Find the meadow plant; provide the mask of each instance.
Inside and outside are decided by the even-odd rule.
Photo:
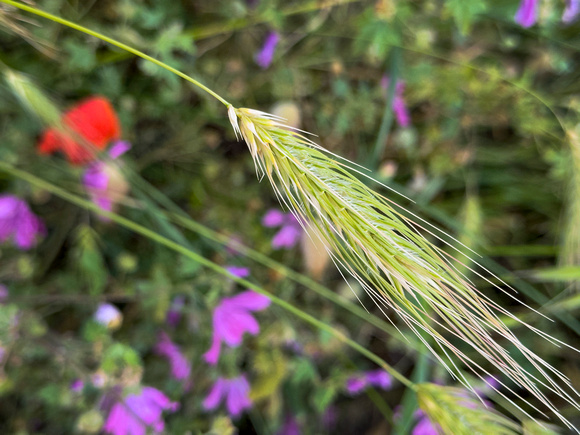
[[[251,408],[252,402],[249,396],[250,390],[250,386],[244,374],[234,378],[218,378],[214,383],[210,391],[203,402],[203,407],[209,411],[214,410],[219,407],[221,403],[225,400],[226,407],[230,415],[235,418],[239,417],[243,411]]]
[[[265,310],[270,304],[270,300],[266,297],[249,290],[234,296],[223,298],[213,311],[213,317],[212,321],[213,331],[213,335],[211,347],[204,355],[205,361],[213,365],[217,364],[220,355],[222,342],[226,343],[229,347],[236,347],[241,344],[243,335],[247,332],[252,335],[258,334],[260,330],[257,320],[252,316],[251,312]]]
[[[540,0],[521,0],[521,2],[514,19],[520,25],[525,28],[531,27],[536,23],[539,10],[539,6]]]
[[[174,412],[179,408],[179,404],[171,401],[164,393],[152,387],[143,387],[138,394],[129,394],[122,400],[116,402],[112,407],[103,429],[106,433],[117,435],[134,435],[145,434],[149,428],[158,433],[164,430],[165,424],[162,418],[163,411]]]
[[[382,369],[378,369],[354,375],[348,378],[346,382],[346,388],[349,393],[354,395],[360,393],[369,387],[374,387],[387,390],[392,386],[392,379],[390,375]]]
[[[199,253],[206,248],[185,238],[168,217],[173,205],[136,181],[132,190],[138,198],[127,213],[147,215],[167,237],[118,215],[114,206],[128,194],[129,169],[115,161],[128,149],[128,143],[120,141],[120,123],[110,101],[103,97],[89,97],[61,115],[60,111],[31,79],[2,65],[2,72],[13,92],[46,126],[38,147],[41,154],[64,153],[69,163],[84,170],[82,182],[93,204],[13,167],[12,163],[0,163],[2,170],[86,208],[195,262],[196,266],[179,264],[164,257],[174,271],[140,257],[151,277],[151,282],[139,282],[121,297],[122,303],[133,304],[141,295],[159,291],[158,301],[147,307],[155,320],[177,330],[186,308],[213,306],[211,347],[202,357],[211,366],[227,367],[229,377],[217,377],[201,405],[208,411],[216,410],[223,401],[231,418],[238,418],[254,404],[253,397],[268,396],[281,389],[288,363],[266,341],[270,336],[287,343],[283,322],[256,338],[259,350],[249,363],[262,377],[251,388],[246,374],[241,374],[232,355],[221,355],[222,344],[240,348],[245,332],[255,336],[261,331],[253,312],[265,310],[272,303],[297,316],[377,363],[381,369],[358,373],[347,381],[346,390],[354,395],[364,391],[372,398],[371,388],[392,389],[395,379],[413,392],[423,413],[412,433],[511,434],[526,430],[493,408],[478,393],[468,372],[487,383],[489,390],[523,421],[548,410],[570,429],[576,429],[561,409],[580,411],[578,395],[565,373],[538,355],[522,337],[523,330],[567,351],[574,349],[539,327],[527,322],[478,287],[485,284],[502,292],[501,299],[513,304],[516,299],[509,285],[471,259],[457,261],[456,254],[475,253],[454,239],[369,186],[380,184],[363,168],[318,145],[307,132],[288,125],[282,117],[250,108],[237,108],[209,88],[170,65],[180,61],[159,41],[161,61],[125,44],[74,23],[12,0],[0,1],[94,36],[148,61],[142,69],[155,78],[169,83],[176,78],[149,68],[156,65],[206,91],[224,105],[235,136],[246,141],[259,180],[268,179],[281,205],[289,211],[271,210],[263,217],[262,226],[279,229],[271,242],[272,249],[291,248],[302,238],[317,238],[359,300],[364,298],[354,287],[360,287],[394,326],[415,335],[416,344],[447,370],[462,388],[411,380],[333,326],[296,308],[247,280],[250,269],[237,266],[223,267]],[[93,317],[100,330],[88,325],[83,333],[94,349],[105,349],[100,357],[105,376],[101,386],[116,385],[100,395],[113,401],[101,430],[114,434],[142,434],[149,429],[160,433],[165,427],[163,412],[175,412],[180,406],[157,388],[140,385],[141,361],[135,350],[111,335],[124,322],[117,306],[102,303]],[[8,194],[0,198],[0,241],[12,240],[20,249],[30,249],[45,231],[41,222],[20,198]],[[174,274],[195,275],[199,263],[249,289],[232,296],[217,297],[212,279],[200,280],[208,296],[202,303],[190,289],[180,288],[174,293],[166,291]],[[413,148],[410,110],[403,96],[404,86],[414,84],[399,77],[397,50],[393,49],[390,60],[394,66],[382,86],[394,91],[385,113],[392,114],[408,136],[398,138]],[[187,382],[191,377],[191,362],[164,331],[155,341],[139,345],[168,359],[172,381]],[[362,28],[390,32],[393,15],[389,2],[379,2],[360,18]],[[78,264],[90,277],[102,273],[107,267],[94,244],[85,244],[86,255]],[[281,36],[271,31],[253,59],[263,69],[270,68]],[[539,1],[522,0],[514,21],[527,29],[537,23]],[[311,361],[303,357],[288,389],[307,379],[311,384],[323,385]],[[320,413],[327,410],[339,387],[330,382],[315,395]],[[474,13],[454,16],[464,37],[476,15],[486,8],[477,6]],[[21,325],[32,340],[46,333],[42,319]],[[578,14],[578,2],[568,1],[562,21],[570,24]],[[380,45],[372,31],[367,56],[378,56]],[[297,433],[295,420],[282,421],[282,432]],[[200,320],[188,317],[187,328],[199,331]],[[0,23],[6,21],[13,9],[0,8]],[[398,50],[400,42],[394,34],[383,37]],[[387,138],[380,133],[374,153],[384,147]],[[68,393],[83,394],[84,387],[75,382]],[[172,45],[188,47],[186,39],[175,36]],[[145,21],[149,27],[157,25],[154,12]],[[60,346],[46,346],[61,359]],[[12,24],[12,31],[30,41],[29,37]],[[341,65],[332,67],[333,75],[342,75]],[[127,271],[118,263],[120,282]],[[490,372],[498,373],[502,382],[489,378]],[[347,86],[339,83],[336,88],[345,95]],[[27,274],[25,258],[18,272]],[[73,368],[84,357],[74,355]],[[449,5],[452,15],[463,9]],[[110,250],[118,254],[122,248],[116,244]],[[429,35],[423,35],[423,44],[430,45]],[[386,416],[390,413],[376,400]],[[396,314],[400,322],[387,316]],[[235,62],[227,67],[236,71]]]
[[[28,205],[24,200],[12,195],[0,195],[0,242],[12,241],[15,246],[22,250],[30,249],[35,246],[39,238],[45,234],[46,230],[43,221],[33,213]]]
[[[174,379],[181,381],[186,381],[189,379],[191,372],[191,365],[176,344],[172,342],[167,333],[161,332],[159,335],[159,340],[155,348],[155,352],[167,359],[171,367],[171,374]]]

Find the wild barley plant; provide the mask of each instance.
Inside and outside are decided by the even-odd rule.
[[[395,312],[456,380],[474,392],[463,370],[467,368],[482,379],[491,374],[459,347],[466,345],[472,348],[508,379],[540,401],[568,427],[579,432],[559,411],[543,390],[552,391],[579,411],[578,394],[566,377],[525,346],[500,319],[500,315],[509,317],[555,345],[567,345],[532,326],[524,323],[480,291],[462,274],[465,266],[426,238],[423,232],[444,242],[440,231],[414,215],[415,220],[409,219],[395,202],[370,189],[355,175],[366,176],[363,172],[348,167],[338,156],[330,154],[300,131],[286,126],[282,118],[260,111],[244,108],[237,109],[213,91],[186,75],[126,45],[71,22],[10,0],[1,1],[92,35],[164,67],[209,93],[227,106],[228,116],[237,137],[246,140],[259,178],[267,177],[280,201],[295,214],[302,225],[315,228],[308,234],[318,234],[336,265],[353,276],[385,315]],[[483,433],[515,433],[520,430],[508,420],[483,405],[473,397],[466,397],[460,390],[428,384],[408,384],[414,386],[422,409],[448,433],[464,434]],[[499,341],[504,339],[527,360],[533,369],[526,370]],[[505,389],[545,416],[532,402],[504,384]],[[496,392],[518,406],[508,395],[494,388]],[[507,289],[505,294],[516,299]]]
[[[488,372],[462,350],[455,340],[460,340],[475,350],[497,370],[543,403],[568,426],[573,427],[541,389],[547,389],[558,395],[579,410],[578,394],[565,376],[524,345],[500,319],[499,314],[520,321],[516,317],[473,286],[459,271],[453,257],[427,240],[419,231],[423,231],[438,238],[436,230],[423,223],[405,218],[396,203],[370,189],[341,163],[325,154],[322,148],[299,131],[286,126],[279,117],[247,108],[237,109],[229,105],[228,114],[236,135],[246,141],[260,177],[267,176],[280,201],[291,210],[304,225],[313,225],[328,247],[335,263],[349,272],[385,314],[392,310],[403,320],[454,378],[471,390],[471,385],[462,370],[465,366],[482,379]],[[536,369],[532,372],[523,368],[498,339],[507,339]],[[528,324],[523,325],[554,344],[561,344],[554,338]],[[506,389],[522,399],[515,391],[504,385]],[[542,412],[529,401],[529,405]]]

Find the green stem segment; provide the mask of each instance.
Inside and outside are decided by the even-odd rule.
[[[18,169],[4,162],[0,162],[0,170],[50,192],[80,207],[84,208],[109,219],[134,232],[142,235],[174,251],[191,259],[212,270],[237,282],[241,285],[269,297],[272,302],[317,328],[330,334],[381,367],[400,382],[409,388],[415,390],[417,385],[400,373],[381,358],[354,341],[350,339],[336,329],[295,307],[289,303],[275,296],[253,283],[244,279],[233,276],[226,269],[185,247],[138,224],[115,213],[104,211],[94,204],[37,177],[27,172]]]
[[[156,59],[132,47],[90,29],[28,5],[10,0],[0,0],[0,2],[4,3],[25,11],[41,17],[58,23],[89,35],[111,44],[157,65],[173,73],[200,88],[227,106],[231,105],[228,101],[195,79],[163,62]]]

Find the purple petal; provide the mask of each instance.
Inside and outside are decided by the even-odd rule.
[[[580,0],[567,0],[567,4],[564,13],[562,17],[562,21],[567,24],[573,23],[577,17],[580,12]]]
[[[146,399],[150,404],[158,407],[162,410],[174,411],[179,408],[179,403],[173,402],[162,392],[152,387],[143,387],[141,395],[146,398]]]
[[[278,431],[277,435],[300,435],[301,431],[297,421],[293,416],[289,415],[285,418],[284,424],[280,430],[281,431]]]
[[[104,303],[100,304],[93,316],[94,320],[104,326],[108,327],[117,325],[122,319],[122,315],[118,308],[110,303]]]
[[[271,32],[267,37],[262,48],[255,56],[255,60],[258,65],[263,69],[267,68],[271,65],[274,55],[277,46],[279,41],[279,35],[275,32]]]
[[[240,310],[232,310],[228,312],[224,312],[225,315],[219,318],[219,333],[223,341],[231,347],[236,347],[241,344],[243,335],[246,332],[255,335],[259,332],[259,325],[255,318],[246,311]]]
[[[77,379],[71,383],[69,389],[73,392],[78,393],[82,391],[84,387],[84,383],[81,379]]]
[[[422,417],[412,431],[412,435],[438,435],[439,433],[435,426],[431,422],[427,417]]]
[[[539,2],[538,0],[522,0],[514,18],[516,23],[520,25],[525,28],[529,28],[535,24],[537,19]]]
[[[357,394],[364,390],[367,386],[367,380],[363,377],[359,376],[355,376],[348,379],[346,383],[346,387],[347,391],[351,394]]]
[[[275,209],[271,209],[266,213],[262,219],[262,225],[268,228],[282,226],[285,221],[285,214],[280,211]]]
[[[258,311],[262,310],[266,308],[270,305],[271,301],[267,296],[263,295],[251,290],[248,290],[229,298],[229,302],[234,306],[244,308],[251,311]]]
[[[204,360],[211,365],[216,365],[218,361],[220,355],[221,349],[221,337],[214,331],[212,340],[212,344],[210,348],[203,356]]]
[[[20,249],[27,250],[34,246],[39,235],[44,235],[46,232],[43,222],[34,214],[23,200],[11,195],[0,196],[0,241],[4,241],[13,236],[15,245]]]
[[[245,267],[231,266],[227,266],[226,269],[229,273],[236,277],[240,278],[244,278],[249,276],[250,275],[250,271],[249,269]]]
[[[369,384],[375,387],[381,388],[386,390],[390,388],[392,384],[392,378],[385,370],[379,369],[372,371],[366,372],[366,378]]]
[[[222,378],[218,378],[213,385],[209,393],[204,400],[202,406],[207,410],[212,410],[218,407],[224,396],[228,394],[229,388],[229,382]]]
[[[497,377],[493,376],[487,376],[485,377],[484,378],[484,382],[485,381],[487,385],[493,389],[499,389],[501,386],[501,384]]]
[[[109,156],[113,159],[115,159],[126,153],[130,148],[131,150],[131,144],[127,141],[115,141],[111,147],[108,152]]]
[[[301,229],[293,225],[286,225],[276,234],[272,240],[272,247],[275,249],[286,248],[288,249],[293,247],[297,244],[301,237],[302,233]]]
[[[106,165],[102,162],[96,162],[87,167],[83,176],[82,183],[88,189],[106,190],[108,184],[109,178],[106,172]]]
[[[5,285],[1,284],[0,285],[0,304],[1,304],[5,303],[8,299],[9,297],[9,291],[8,289]]]
[[[166,321],[168,325],[172,327],[176,327],[181,319],[181,315],[183,307],[185,303],[185,298],[183,295],[179,295],[174,298],[168,311],[166,317]]]
[[[396,96],[393,101],[392,106],[395,117],[399,125],[404,128],[410,126],[410,116],[408,110],[404,101],[401,96]]]
[[[243,410],[251,407],[251,401],[249,398],[250,385],[244,375],[230,380],[229,390],[226,404],[228,411],[232,417],[236,417],[240,415]]]
[[[115,435],[145,435],[146,431],[145,425],[131,413],[123,403],[116,403],[111,410],[103,428],[105,432]]]
[[[174,344],[166,333],[162,332],[160,335],[160,340],[154,350],[159,354],[164,356],[170,361],[172,376],[178,380],[184,380],[190,377],[191,366],[176,344]]]

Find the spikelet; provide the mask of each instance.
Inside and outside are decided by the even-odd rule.
[[[578,395],[567,378],[521,343],[497,315],[505,315],[519,322],[517,318],[475,288],[456,269],[453,258],[431,243],[416,230],[420,229],[436,237],[436,230],[425,224],[421,225],[402,216],[396,203],[374,192],[352,174],[343,164],[323,153],[324,149],[303,135],[301,131],[285,126],[282,118],[263,112],[245,108],[237,109],[229,105],[228,115],[237,137],[243,138],[247,143],[259,177],[268,177],[280,201],[296,215],[299,221],[314,225],[328,247],[336,265],[347,270],[360,284],[383,312],[393,310],[420,339],[447,370],[467,388],[473,390],[461,370],[465,367],[481,378],[489,373],[459,348],[468,345],[476,351],[498,371],[532,395],[562,420],[568,427],[573,428],[542,390],[550,390],[579,410]],[[520,353],[533,369],[527,371],[517,361],[513,353]],[[527,324],[530,329],[554,344],[557,340]],[[510,351],[498,344],[501,338],[509,341]],[[520,397],[536,410],[540,412],[529,400]]]
[[[417,398],[419,406],[434,425],[438,425],[442,434],[465,435],[512,435],[521,433],[521,427],[486,404],[479,398],[462,389],[428,383],[417,385]]]
[[[32,46],[46,56],[55,59],[56,57],[56,50],[51,44],[46,41],[36,37],[29,31],[25,24],[35,24],[34,22],[21,16],[18,12],[16,8],[4,4],[0,4],[0,30],[6,31],[10,33],[13,33],[26,41]],[[34,5],[34,2],[24,0],[24,2]]]

